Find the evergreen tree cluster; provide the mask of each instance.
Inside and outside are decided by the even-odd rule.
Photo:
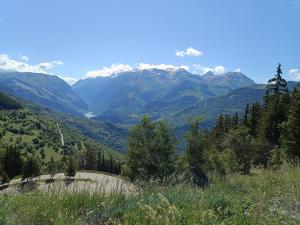
[[[21,175],[23,179],[28,178],[32,178],[40,175],[40,168],[41,168],[40,164],[41,160],[37,157],[31,156],[27,158],[22,157],[20,150],[16,148],[17,147],[12,145],[10,146],[4,150],[0,151],[0,183],[5,183],[9,181],[11,179],[16,176]]]
[[[277,69],[277,74],[273,80],[278,81],[273,83],[273,86],[267,86],[266,89],[274,88],[279,91],[271,92],[266,91],[267,95],[264,98],[264,104],[261,105],[257,102],[246,106],[244,116],[239,119],[236,114],[232,117],[227,115],[220,115],[216,122],[215,126],[211,132],[207,132],[206,137],[206,146],[210,169],[217,171],[223,175],[228,172],[239,172],[246,174],[250,172],[251,166],[276,167],[284,162],[298,162],[300,158],[300,91],[300,86],[296,87],[291,94],[288,92],[286,82],[281,76],[281,66],[280,63]]]
[[[122,165],[121,162],[118,161],[114,159],[115,158],[111,155],[108,157],[104,154],[99,151],[97,155],[96,169],[97,171],[101,171],[110,173],[117,174],[117,175],[121,174],[121,169]]]

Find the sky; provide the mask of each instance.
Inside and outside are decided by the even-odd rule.
[[[260,83],[265,82],[274,75],[277,64],[282,63],[283,75],[287,80],[300,80],[300,0],[83,0],[1,0],[0,9],[0,71],[19,71],[42,72],[60,76],[68,82],[73,83],[78,79],[99,76],[108,76],[116,72],[131,70],[136,68],[143,69],[152,68],[173,69],[184,68],[193,73],[202,74],[208,71],[212,71],[217,74],[232,71],[240,71],[251,78]]]

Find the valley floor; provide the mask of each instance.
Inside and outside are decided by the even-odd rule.
[[[138,224],[176,225],[217,224],[259,224],[263,225],[286,224],[300,224],[300,167],[288,168],[278,171],[265,171],[249,176],[234,175],[220,181],[214,181],[210,186],[203,190],[186,184],[171,186],[159,186],[150,184],[138,194],[130,195],[115,193],[109,195],[98,192],[92,193],[85,191],[58,193],[54,191],[47,192],[41,191],[35,191],[24,194],[11,195],[7,194],[0,196],[0,224],[48,225],[53,224],[67,225],[92,224],[125,224],[129,225]]]

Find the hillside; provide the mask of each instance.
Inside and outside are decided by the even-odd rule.
[[[92,147],[101,151],[111,151],[109,148],[84,136],[77,133],[72,130],[67,128],[60,123],[42,116],[27,109],[21,109],[19,110],[5,110],[7,111],[0,110],[0,149],[4,149],[10,146],[16,147],[17,149],[21,149],[22,153],[25,155],[38,153],[42,160],[48,161],[52,155],[55,159],[60,160],[64,154],[74,150],[76,154],[80,154],[83,145]],[[61,130],[64,140],[63,145],[59,131]]]
[[[0,91],[4,92],[10,95],[19,97],[21,98],[52,109],[66,113],[79,114],[87,111],[88,109],[86,103],[80,99],[80,98],[65,81],[56,76],[44,74],[36,73],[8,72],[0,72]]]
[[[0,110],[3,109],[9,110],[10,109],[18,109],[22,108],[21,104],[18,101],[11,97],[1,92],[0,93]]]
[[[38,107],[37,109],[35,106],[33,110],[38,112],[42,115],[53,120],[58,121],[66,127],[70,128],[78,133],[95,141],[101,143],[110,148],[120,152],[125,152],[127,148],[126,139],[127,141],[128,130],[124,128],[121,128],[109,122],[92,120],[86,118],[82,116],[68,115],[61,113],[45,109]]]
[[[38,113],[39,110],[44,111],[41,107],[25,101],[21,101],[14,99],[9,96],[0,93],[0,106],[5,106],[0,109],[0,184],[6,176],[2,171],[11,171],[10,168],[15,169],[11,173],[12,177],[15,175],[21,175],[22,165],[32,158],[36,159],[40,171],[43,172],[47,171],[49,162],[53,158],[57,171],[64,171],[66,163],[66,158],[73,156],[76,168],[101,169],[103,171],[116,172],[119,167],[121,155],[113,149],[105,145],[110,142],[109,137],[104,145],[98,140],[94,140],[67,126],[60,122],[60,120],[50,116],[46,116],[42,113]],[[15,162],[10,162],[12,159],[9,152],[17,152],[20,156],[20,163]],[[59,114],[48,110],[54,115]],[[40,109],[33,111],[29,108]],[[96,159],[98,162],[96,168]],[[106,132],[101,131],[102,134]],[[105,139],[102,135],[103,141]],[[111,134],[105,134],[108,136]]]

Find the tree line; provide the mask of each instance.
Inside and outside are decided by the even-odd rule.
[[[74,177],[77,170],[91,170],[117,174],[121,174],[121,162],[111,155],[98,150],[89,145],[83,144],[84,148],[80,152],[74,151],[69,151],[60,159],[55,159],[52,155],[47,163],[42,159],[39,154],[22,154],[19,148],[15,145],[9,145],[7,148],[0,152],[0,183],[6,183],[13,178],[17,176],[21,176],[23,180],[32,178],[38,176],[42,173],[50,174],[50,179],[53,179],[54,175],[59,172],[64,172],[67,177]]]

